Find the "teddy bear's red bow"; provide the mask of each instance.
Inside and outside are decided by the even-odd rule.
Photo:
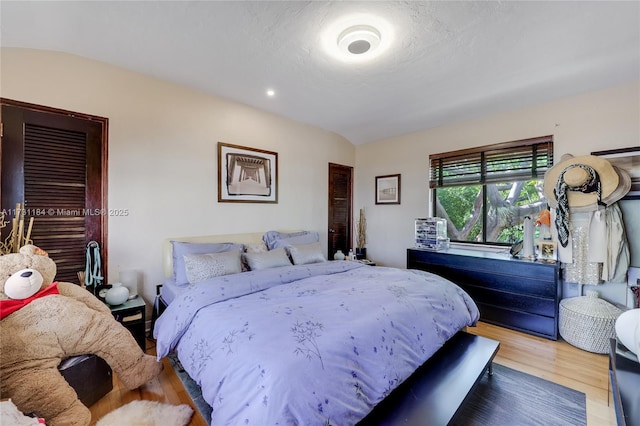
[[[49,286],[26,299],[20,299],[16,300],[12,299],[4,300],[0,300],[0,320],[5,318],[7,316],[25,306],[34,300],[42,297],[55,294],[59,294],[58,286],[58,282],[54,282]]]

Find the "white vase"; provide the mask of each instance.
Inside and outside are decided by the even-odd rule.
[[[122,304],[128,300],[129,294],[129,290],[120,283],[112,283],[112,288],[108,290],[105,297],[105,301],[110,305],[118,305]]]
[[[337,251],[334,255],[334,260],[343,260],[345,259],[345,255],[341,250],[337,250]]]

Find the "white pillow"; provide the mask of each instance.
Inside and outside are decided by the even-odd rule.
[[[239,249],[221,253],[187,254],[183,255],[186,275],[189,283],[194,284],[213,277],[238,273],[242,272],[241,257],[241,251]]]
[[[261,242],[259,243],[244,245],[244,253],[264,253],[268,251],[268,248],[265,242]],[[245,256],[242,256],[242,266],[243,272],[249,271],[250,269]]]
[[[619,341],[631,351],[638,355],[640,362],[640,309],[632,309],[624,312],[618,317],[615,323],[615,329]]]
[[[274,249],[267,252],[245,253],[243,255],[244,259],[250,270],[258,270],[282,266],[291,266],[291,262],[283,247],[278,249]]]
[[[327,261],[322,252],[322,245],[318,242],[310,244],[288,246],[287,249],[295,265],[299,265],[323,262]]]

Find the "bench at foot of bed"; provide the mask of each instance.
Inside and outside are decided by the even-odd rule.
[[[377,425],[428,425],[432,426],[447,425],[485,372],[491,373],[491,363],[499,348],[499,342],[461,331],[453,337],[409,378],[395,390],[358,424],[362,426]]]

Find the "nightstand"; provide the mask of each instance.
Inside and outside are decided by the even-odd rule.
[[[108,305],[114,318],[130,331],[144,352],[146,349],[145,322],[146,322],[145,315],[146,304],[142,297],[139,294],[138,297],[127,301],[123,304],[114,306]]]

